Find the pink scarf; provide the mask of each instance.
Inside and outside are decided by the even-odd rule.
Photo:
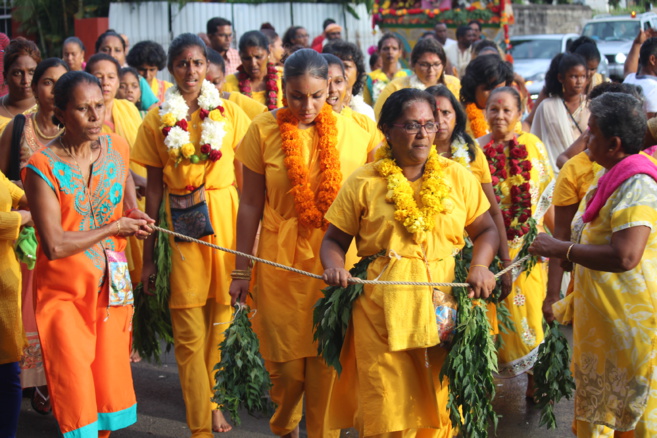
[[[585,223],[590,222],[598,216],[599,212],[609,198],[618,188],[623,183],[632,176],[639,174],[645,174],[657,181],[657,167],[644,153],[640,153],[629,156],[618,163],[599,179],[597,191],[589,203],[582,218]]]

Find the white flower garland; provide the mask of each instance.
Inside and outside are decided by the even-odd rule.
[[[421,82],[417,76],[417,75],[413,74],[410,78],[409,83],[410,88],[413,88],[421,90],[426,90],[427,86],[422,82]]]
[[[459,138],[452,143],[450,147],[451,149],[451,159],[457,162],[462,165],[468,169],[470,169],[470,164],[471,160],[470,155],[468,149],[468,145],[463,138],[459,136]]]
[[[195,163],[209,159],[215,161],[222,157],[220,151],[226,131],[226,120],[222,103],[218,90],[209,81],[204,79],[198,99],[198,103],[201,110],[202,128],[200,139],[201,155],[196,154],[196,148],[191,142],[186,119],[189,109],[188,105],[176,86],[170,87],[165,94],[165,99],[159,112],[163,124],[164,142],[168,149],[170,156],[178,161],[183,157]]]

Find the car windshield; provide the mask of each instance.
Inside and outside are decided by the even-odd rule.
[[[511,53],[514,59],[551,59],[561,52],[561,39],[556,40],[540,39],[535,40],[531,39],[518,39],[511,42],[512,46]]]
[[[628,41],[633,40],[639,32],[640,24],[639,20],[626,20],[624,21],[616,21],[594,22],[586,24],[583,30],[583,35],[601,41],[627,40]]]

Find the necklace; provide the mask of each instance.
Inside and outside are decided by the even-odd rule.
[[[321,180],[316,194],[311,188],[308,165],[304,162],[302,154],[303,143],[299,137],[298,121],[287,108],[279,109],[276,115],[282,141],[282,149],[285,155],[284,163],[287,169],[287,174],[292,187],[291,192],[293,196],[299,224],[305,229],[320,228],[325,230],[328,226],[328,222],[324,219],[324,215],[335,199],[340,188],[342,176],[337,148],[337,119],[330,105],[325,104],[315,120],[315,124],[319,138],[319,166],[321,170]]]
[[[2,105],[5,110],[9,115],[10,113],[11,118],[14,118],[15,116],[7,107],[5,104],[6,98],[7,100],[8,95],[7,95],[3,97],[2,101]]]
[[[267,73],[264,79],[266,88],[265,103],[269,111],[278,108],[277,99],[279,88],[277,82],[278,76],[278,72],[275,65],[271,63],[267,63]],[[251,80],[241,64],[238,68],[238,86],[241,93],[248,97],[252,97]]]
[[[507,238],[510,242],[527,234],[535,224],[528,223],[532,215],[531,188],[530,184],[532,164],[528,157],[526,145],[518,143],[516,135],[508,144],[508,150],[505,154],[505,142],[496,145],[494,138],[483,148],[492,171],[492,181],[497,201],[499,203],[507,233]],[[502,202],[507,200],[511,202]]]
[[[44,139],[49,140],[51,140],[62,134],[64,130],[64,128],[59,129],[59,130],[55,135],[49,136],[45,135],[41,130],[39,127],[37,119],[38,111],[32,118],[35,131],[36,131],[37,135]]]
[[[413,88],[421,90],[426,90],[427,86],[421,81],[419,79],[414,73],[410,78],[409,80],[409,84],[410,88]]]
[[[69,149],[69,147],[65,146],[63,142],[62,137],[59,137],[59,142],[63,149],[66,153],[74,162],[81,176],[85,182],[84,189],[86,194],[86,189],[89,183],[89,180],[91,176],[91,171],[89,177],[85,180],[84,174],[75,156],[73,156]],[[89,165],[91,165],[93,161],[93,151],[91,151],[90,157],[90,161]]]
[[[200,153],[196,153],[196,146],[191,142],[187,119],[189,107],[176,86],[170,87],[165,94],[165,99],[159,111],[162,124],[162,132],[164,136],[164,142],[168,149],[169,157],[179,164],[184,158],[195,164],[209,160],[214,162],[220,159],[222,155],[221,149],[226,132],[227,117],[218,91],[209,81],[203,80],[201,92],[197,100],[200,109],[199,114],[201,120]]]
[[[437,214],[451,212],[453,206],[448,199],[451,189],[444,179],[444,170],[445,166],[433,146],[425,165],[420,192],[421,208],[417,203],[414,190],[393,157],[390,147],[387,143],[377,151],[378,161],[374,164],[378,173],[387,180],[388,195],[385,200],[395,204],[394,218],[403,225],[408,232],[412,234],[415,241],[420,244],[426,241],[426,233],[433,230],[435,226],[435,218]]]

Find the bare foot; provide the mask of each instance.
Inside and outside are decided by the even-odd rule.
[[[141,361],[142,359],[138,351],[134,349],[133,349],[130,355],[130,362],[133,363],[137,363]]]
[[[221,433],[228,432],[232,430],[232,426],[225,418],[221,410],[213,410],[212,412],[213,432],[217,432]]]
[[[532,374],[527,374],[527,382],[526,397],[528,400],[535,401],[535,394],[534,379]]]
[[[282,438],[299,438],[299,426],[298,426],[290,433],[282,436]]]

